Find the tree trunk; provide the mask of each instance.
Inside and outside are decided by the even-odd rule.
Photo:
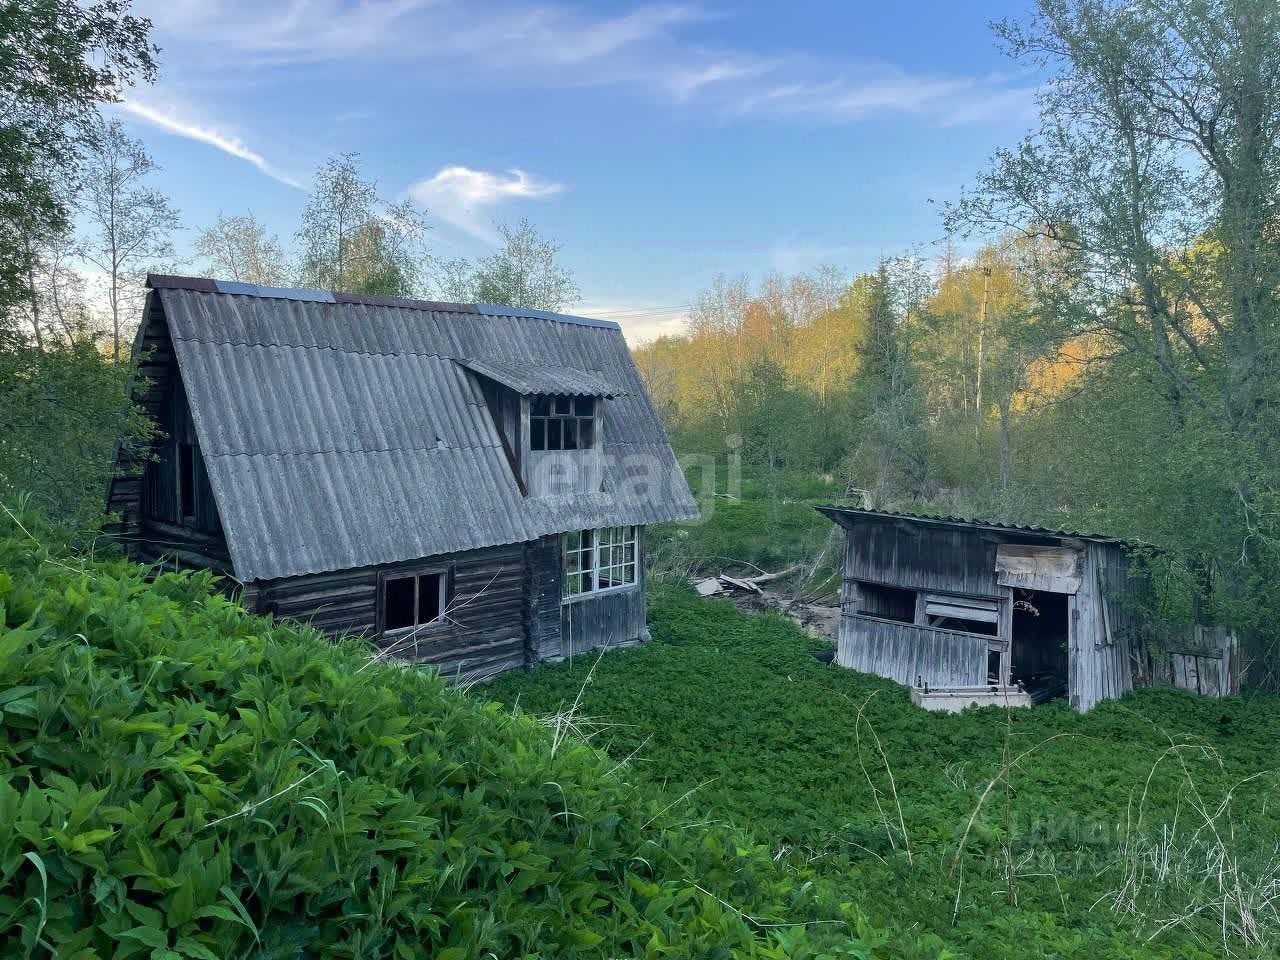
[[[34,339],[37,351],[43,352],[43,340],[40,322],[39,298],[35,283],[34,270],[34,262],[35,258],[29,235],[24,235],[23,239],[32,323]]]
[[[1011,397],[1002,397],[998,405],[999,419],[999,434],[1000,448],[999,471],[1000,487],[1002,494],[1007,492],[1010,483],[1011,463],[1010,429],[1011,409]]]

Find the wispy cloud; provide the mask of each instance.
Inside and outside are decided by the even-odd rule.
[[[519,169],[512,169],[504,173],[478,170],[459,165],[442,167],[434,174],[411,185],[408,191],[412,198],[427,207],[430,213],[468,233],[488,242],[494,239],[495,234],[489,218],[496,207],[511,200],[548,198],[564,191],[564,184],[538,177]]]
[[[117,107],[127,114],[170,133],[205,144],[251,164],[268,177],[293,188],[301,190],[305,188],[300,182],[276,169],[259,153],[249,147],[236,137],[221,132],[213,127],[183,117],[171,110],[164,111],[134,100],[126,100]]]
[[[512,0],[482,4],[467,0],[297,0],[284,5],[242,0],[138,0],[164,35],[191,55],[180,60],[186,66],[201,60],[213,83],[226,72],[228,60],[259,68],[314,62],[412,61],[423,83],[496,85],[508,79],[521,86],[627,85],[686,106],[729,117],[785,118],[844,124],[875,114],[914,114],[939,125],[974,124],[1005,116],[1031,101],[1030,78],[948,75],[869,61],[737,47],[706,47],[696,28],[717,17],[696,2],[640,2],[628,9],[603,13],[591,5],[560,0]]]

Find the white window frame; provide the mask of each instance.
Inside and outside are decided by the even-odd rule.
[[[562,602],[570,602],[584,597],[635,589],[639,586],[641,569],[639,526],[618,526],[566,532],[561,538]],[[570,555],[577,555],[579,569],[570,570]],[[582,577],[580,589],[571,589],[572,577]],[[583,534],[591,534],[591,546],[581,547]],[[608,582],[616,577],[622,581],[616,583]]]

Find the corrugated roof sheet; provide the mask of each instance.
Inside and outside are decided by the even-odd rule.
[[[164,309],[237,577],[246,581],[380,564],[506,543],[579,528],[663,522],[696,515],[697,509],[617,325],[546,313],[261,287],[194,278],[152,276],[149,282]],[[603,492],[557,497],[522,496],[475,377],[464,368],[493,370],[538,392],[589,392],[603,398]]]
[[[495,361],[470,359],[457,362],[466,368],[495,381],[524,396],[543,394],[557,395],[613,397],[622,392],[597,372],[554,365],[523,366]]]
[[[931,525],[994,531],[1050,537],[1071,538],[1096,542],[1127,544],[1137,542],[1116,537],[1029,525],[1021,525],[997,521],[975,520],[952,516],[940,516],[863,508],[853,508],[828,505],[815,507],[817,510],[843,526],[849,526],[840,518],[890,519]]]

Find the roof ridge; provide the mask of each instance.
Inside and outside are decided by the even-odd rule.
[[[605,329],[622,330],[617,322],[537,309],[478,303],[463,303],[303,288],[281,287],[209,278],[147,273],[146,288],[180,290],[194,292],[323,303],[397,308],[421,311],[507,317],[521,319],[536,319]]]

